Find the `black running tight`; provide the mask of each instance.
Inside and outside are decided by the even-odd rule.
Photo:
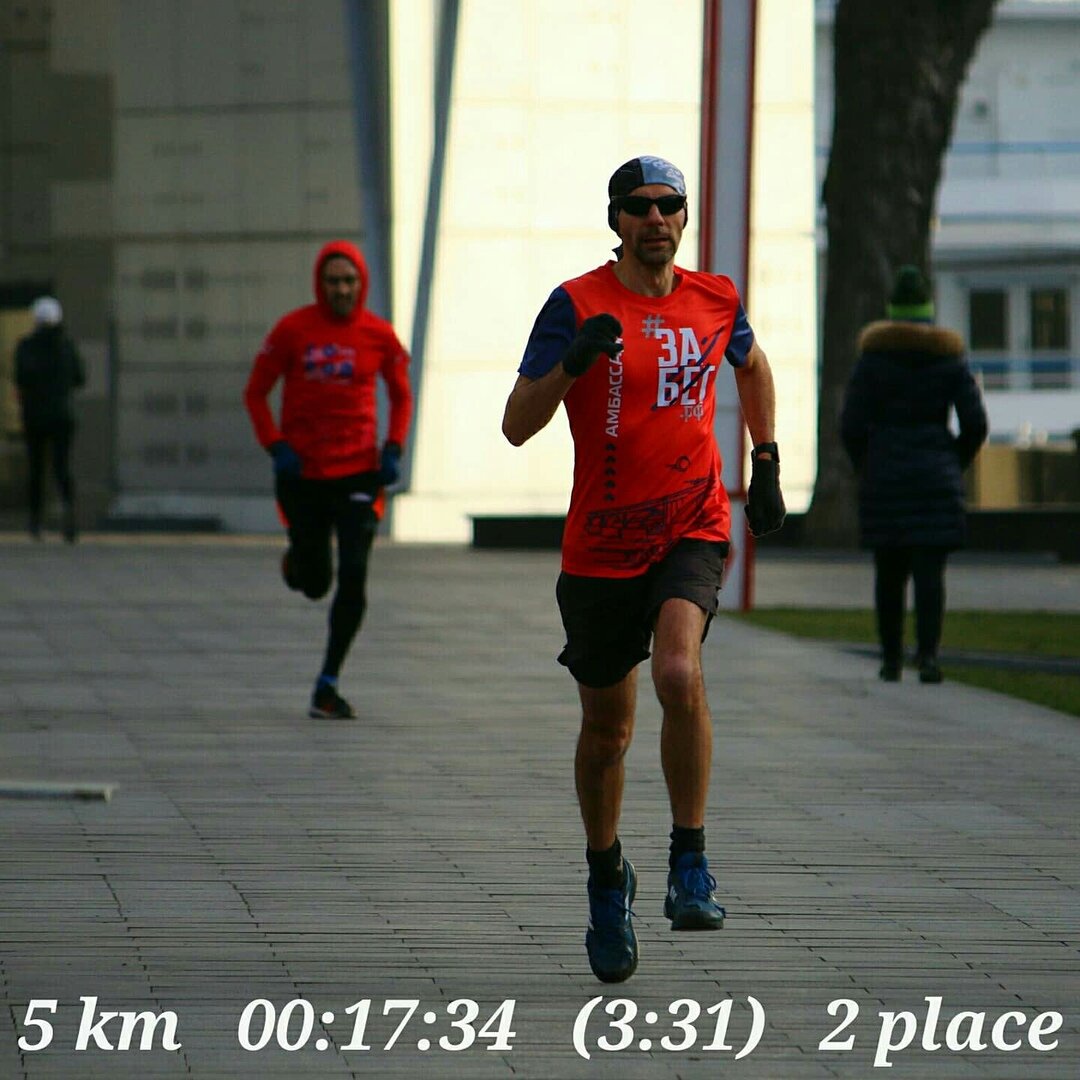
[[[337,587],[330,609],[328,638],[322,674],[336,677],[362,622],[366,608],[366,583],[369,556],[378,522],[373,506],[370,478],[367,473],[333,480],[311,480],[279,475],[276,485],[278,501],[288,523],[290,546],[290,578],[309,599],[317,600],[326,595],[333,582],[331,543],[335,533],[337,542]]]
[[[374,535],[374,522],[357,522],[353,516],[338,522],[338,586],[329,613],[329,636],[321,674],[337,677],[345,657],[361,625],[366,609],[366,584],[368,557]]]

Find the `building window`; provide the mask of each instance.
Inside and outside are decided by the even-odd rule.
[[[971,367],[984,390],[1008,390],[1010,385],[1010,363],[1003,361],[985,361],[973,360]]]
[[[969,338],[970,346],[973,351],[983,351],[1004,352],[1007,347],[1007,295],[1005,289],[984,289],[971,291],[969,295]]]
[[[1030,305],[1031,345],[1032,350],[1063,350],[1069,347],[1068,291],[1063,288],[1040,288],[1030,290]]]

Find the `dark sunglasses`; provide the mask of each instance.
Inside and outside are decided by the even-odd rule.
[[[686,195],[673,194],[652,198],[641,195],[628,195],[620,198],[618,204],[620,209],[635,217],[643,217],[647,216],[654,204],[663,216],[668,216],[686,208]]]

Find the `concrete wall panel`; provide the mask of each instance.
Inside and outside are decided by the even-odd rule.
[[[113,69],[117,107],[121,112],[128,109],[166,109],[176,107],[179,99],[179,73],[175,47],[179,31],[179,14],[176,0],[117,0],[118,6],[113,24],[115,65]]]

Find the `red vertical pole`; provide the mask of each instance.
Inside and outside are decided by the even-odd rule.
[[[699,242],[699,265],[704,271],[729,273],[738,287],[745,306],[748,296],[753,118],[754,63],[757,0],[704,0],[701,111],[701,208]],[[745,456],[745,427],[736,403],[724,398],[725,412],[718,419],[727,491],[733,502],[732,533],[737,560],[741,558],[739,605],[744,611],[752,607],[754,550],[753,539],[738,508],[745,505],[746,487],[743,464]],[[738,418],[733,430],[730,415],[734,406]]]

